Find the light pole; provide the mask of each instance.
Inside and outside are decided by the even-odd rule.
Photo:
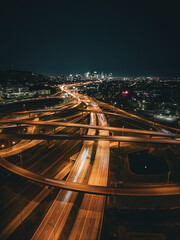
[[[169,169],[168,174],[168,180],[167,178],[168,185],[170,183],[170,179],[171,171]]]
[[[21,165],[22,169],[23,167],[22,155],[23,154],[19,153],[19,157]]]

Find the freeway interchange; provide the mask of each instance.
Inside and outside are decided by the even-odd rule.
[[[10,119],[1,119],[0,124],[2,124],[1,129],[11,128],[11,126],[16,127],[19,131],[22,127],[32,128],[49,127],[53,130],[43,134],[32,132],[23,133],[0,133],[0,139],[17,139],[21,141],[36,141],[35,144],[40,144],[44,142],[56,141],[65,142],[71,146],[70,142],[82,142],[82,146],[74,164],[64,170],[62,168],[59,175],[49,176],[41,173],[39,174],[19,166],[7,160],[0,154],[0,165],[9,171],[25,178],[31,181],[45,185],[45,188],[41,194],[41,198],[45,198],[49,193],[49,187],[54,187],[60,190],[52,205],[32,237],[32,239],[57,239],[64,234],[64,228],[68,221],[71,212],[78,198],[78,192],[84,194],[73,226],[68,236],[69,239],[84,239],[96,239],[100,235],[105,204],[106,196],[168,196],[180,194],[180,186],[178,183],[152,184],[147,185],[143,183],[136,184],[123,182],[119,187],[108,187],[108,176],[110,156],[110,142],[127,143],[137,143],[156,144],[178,146],[180,143],[178,129],[174,129],[177,133],[157,131],[157,128],[151,122],[139,119],[137,117],[122,111],[114,113],[105,111],[100,108],[96,102],[86,96],[83,96],[77,93],[72,93],[68,86],[61,86],[62,90],[73,96],[73,105],[69,104],[61,108],[31,111],[26,111],[19,113],[27,115],[26,119],[14,119],[12,114]],[[143,124],[148,127],[145,129],[138,129],[108,126],[107,120],[105,115],[116,116],[116,117],[133,120],[135,124]],[[40,118],[45,118],[54,113],[65,112],[66,115],[76,108],[79,112],[76,119],[68,122],[57,120],[40,120]],[[2,231],[1,238],[5,239],[20,225],[12,219],[10,232],[10,224]],[[77,119],[83,118],[90,114],[90,124],[84,123],[76,123]],[[58,133],[57,128],[61,131],[64,129],[73,129],[74,133]],[[31,114],[35,113],[37,118],[35,122],[33,118],[29,120]],[[32,148],[24,145],[19,152]],[[78,108],[82,102],[86,105],[86,109]],[[28,215],[36,207],[31,206]],[[69,174],[66,180],[62,180],[65,175]],[[91,234],[88,234],[89,228],[91,228]],[[88,131],[83,135],[82,131]],[[96,156],[92,157],[94,151]],[[16,150],[16,145],[12,147]],[[91,161],[93,157],[93,165]],[[7,154],[9,150],[7,147]]]

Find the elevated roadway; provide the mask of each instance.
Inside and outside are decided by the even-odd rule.
[[[139,123],[148,124],[149,127],[155,127],[159,126],[164,128],[167,129],[172,130],[178,132],[180,132],[180,130],[176,128],[168,126],[166,126],[162,124],[154,122],[151,121],[138,116],[127,112],[123,110],[113,107],[115,106],[108,105],[110,104],[100,102],[100,103],[105,105],[112,109],[113,111],[117,111],[115,112],[111,112],[102,110],[102,111],[95,110],[91,110],[91,111],[87,109],[77,109],[77,111],[84,112],[88,112],[88,113],[92,112],[97,114],[98,113],[102,113],[106,115],[108,115],[125,118],[126,119],[132,119],[139,122]],[[20,114],[35,113],[56,112],[69,111],[75,108],[74,106],[73,108],[67,109],[69,108],[61,109],[50,109],[36,110],[26,111],[16,112],[13,114]]]
[[[6,169],[27,179],[35,182],[47,185],[53,187],[62,189],[69,190],[86,193],[98,195],[117,196],[124,196],[122,195],[131,196],[161,196],[180,195],[180,184],[164,184],[160,185],[132,184],[122,184],[122,187],[109,187],[85,184],[58,180],[54,178],[48,178],[44,176],[36,174],[13,164],[1,157],[0,158],[0,165]]]
[[[40,113],[48,113],[52,112],[51,113],[61,112],[65,112],[69,111],[68,112],[79,107],[81,103],[81,101],[74,100],[68,103],[63,104],[55,108],[54,107],[48,108],[47,107],[44,109],[28,110],[22,111],[18,111],[7,113],[10,115],[23,114]]]
[[[4,149],[0,150],[0,156],[4,157],[8,157],[22,152],[38,144],[43,141],[41,139],[37,139],[33,141],[30,141],[24,140],[17,144],[16,144],[11,147]],[[74,122],[78,121],[82,118],[80,117],[82,116],[78,115],[74,119],[70,121],[71,123]],[[31,127],[31,124],[29,128],[28,126],[28,133],[32,134],[34,132],[30,130],[35,128],[34,127],[33,124]],[[66,127],[57,126],[55,129],[55,131],[60,131],[64,129]],[[45,134],[51,133],[53,131],[49,131]],[[4,134],[0,134],[0,138],[1,140],[1,136]],[[30,140],[34,140],[32,139],[27,139]],[[49,122],[53,121],[55,120],[52,120]],[[5,138],[8,139],[10,138]]]
[[[20,120],[16,119],[18,120],[0,120],[0,123],[3,124],[15,124],[19,125],[24,124],[31,125],[46,126],[50,126],[54,127],[58,126],[71,127],[82,128],[91,129],[102,130],[106,130],[112,132],[130,133],[141,134],[149,135],[154,136],[162,136],[166,137],[179,138],[180,136],[180,134],[175,134],[160,132],[150,131],[142,130],[130,129],[114,127],[104,126],[94,126],[85,124],[73,123],[60,122],[44,121],[40,121],[24,120]]]
[[[21,134],[0,134],[0,139],[22,139],[41,140],[86,140],[95,141],[93,140],[99,141],[99,140],[103,141],[107,141],[126,142],[145,143],[152,143],[157,144],[155,143],[164,144],[172,144],[179,145],[180,143],[180,139],[176,140],[177,139],[159,138],[147,138],[141,137],[121,136],[115,136],[95,135],[88,135],[68,134]]]
[[[77,215],[76,219],[69,237],[69,240],[78,239],[76,240],[89,239],[97,239],[99,234],[101,233],[101,230],[103,219],[106,196],[100,196],[85,194]],[[110,153],[110,141],[98,141],[96,154],[91,173],[89,179],[88,184],[91,185],[107,186],[108,177],[108,173]],[[104,114],[97,113],[98,121],[100,126],[106,126],[107,122]],[[100,134],[103,136],[109,136],[109,131],[104,130],[100,130]]]
[[[118,113],[125,115],[134,119],[138,119],[142,122],[145,122],[149,124],[154,127],[159,126],[163,128],[171,130],[176,132],[180,132],[180,129],[173,127],[172,127],[165,125],[155,122],[148,120],[144,118],[131,113],[125,111],[109,104],[107,103],[102,102],[95,99],[94,100],[101,106],[105,106],[105,108],[107,108],[113,111],[116,111],[116,114],[120,114]]]
[[[117,195],[122,196],[159,196],[180,195],[180,185],[178,184],[151,185],[139,184],[127,184],[123,183],[119,188],[107,187],[107,183],[109,156],[109,141],[147,143],[170,144],[180,145],[179,139],[180,135],[176,134],[140,130],[108,127],[104,126],[107,124],[101,111],[97,108],[96,110],[85,110],[85,112],[91,112],[91,114],[98,114],[98,118],[102,118],[103,126],[92,126],[83,124],[75,124],[56,122],[49,122],[39,121],[37,124],[32,121],[19,120],[14,122],[8,122],[10,119],[1,124],[13,124],[20,125],[22,124],[33,125],[71,127],[84,128],[89,129],[88,135],[82,135],[64,134],[52,135],[48,134],[44,135],[38,134],[37,135],[31,134],[24,135],[16,134],[1,134],[0,139],[30,139],[53,140],[84,140],[84,144],[87,142],[92,144],[83,145],[77,164],[75,164],[73,170],[66,181],[64,181],[40,175],[19,167],[9,162],[2,158],[0,158],[0,165],[8,170],[28,179],[32,181],[62,189],[55,200],[49,211],[49,212],[40,225],[32,239],[58,239],[62,231],[77,196],[77,192],[85,193],[83,200],[81,205],[69,239],[95,239],[101,227],[105,201],[105,196],[113,196]],[[88,183],[86,179],[86,175],[90,161],[93,141],[98,141],[97,151],[91,174]],[[114,132],[130,133],[148,135],[144,137],[114,136],[108,136],[109,131]],[[124,114],[111,114],[114,115],[124,117]],[[95,135],[97,129],[100,135]],[[103,114],[109,114],[105,110]],[[52,113],[55,109],[51,109]],[[50,110],[44,110],[48,112]]]
[[[50,188],[47,186],[45,186],[33,199],[33,200],[29,202],[19,214],[6,226],[0,234],[0,239],[2,240],[6,240],[19,226],[33,211],[51,192],[51,188]],[[71,169],[73,165],[73,163],[71,162],[60,171],[55,177],[55,179],[59,179],[62,180],[68,173]]]
[[[61,190],[58,194],[51,207],[43,220],[36,231],[32,238],[33,239],[59,239],[70,213],[78,194],[79,193],[65,190]],[[69,181],[71,181],[75,183],[84,183],[89,166],[94,142],[87,140],[89,141],[84,141],[82,148],[78,157],[67,179]],[[90,120],[90,124],[95,125],[96,123],[96,117],[94,113],[91,113]],[[93,135],[95,134],[95,130],[93,129],[89,129],[88,132],[89,135]]]

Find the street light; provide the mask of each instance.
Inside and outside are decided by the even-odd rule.
[[[23,167],[22,154],[21,153],[17,154],[19,155],[21,165],[22,169]]]
[[[167,180],[168,184],[170,183],[171,171],[170,169],[168,172]]]

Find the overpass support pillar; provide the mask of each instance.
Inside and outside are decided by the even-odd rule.
[[[19,158],[22,169],[23,167],[23,163],[22,154],[21,153],[17,154],[19,155]]]
[[[118,143],[118,151],[120,151],[120,140]]]
[[[81,127],[79,130],[79,134],[82,135],[83,133],[83,129]]]

